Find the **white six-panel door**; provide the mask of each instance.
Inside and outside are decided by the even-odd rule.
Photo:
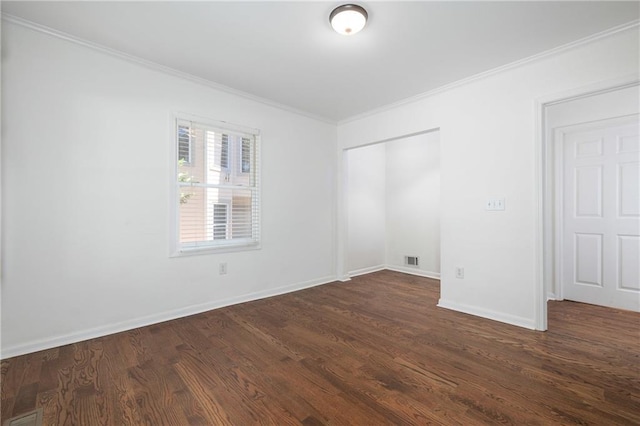
[[[638,115],[622,119],[618,118],[599,123],[573,127],[560,133],[563,151],[562,158],[562,215],[561,274],[563,298],[576,301],[636,311],[640,311],[640,144]]]

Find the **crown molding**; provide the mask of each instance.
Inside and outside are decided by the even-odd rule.
[[[151,61],[74,36],[70,34],[6,13],[1,12],[2,20],[79,45],[146,68],[176,77],[220,91],[235,95],[243,98],[298,115],[328,124],[337,125],[337,121],[286,105],[221,84]]]
[[[390,104],[385,105],[351,117],[338,121],[339,126],[391,110],[401,106],[417,102],[422,100],[458,87],[510,70],[568,51],[611,36],[618,33],[634,29],[640,27],[640,20],[637,19],[630,22],[557,47],[537,54],[490,70],[465,78],[423,93],[406,98]]]

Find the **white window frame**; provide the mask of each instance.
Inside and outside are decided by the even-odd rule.
[[[260,131],[254,128],[214,120],[195,115],[184,113],[172,113],[171,118],[172,123],[170,139],[170,177],[170,239],[169,256],[174,257],[243,251],[261,249],[261,233],[260,228],[262,220],[261,213],[261,204],[260,147],[261,142]],[[178,172],[178,158],[177,139],[178,125],[179,121],[192,121],[210,127],[233,133],[249,134],[254,136],[254,161],[252,165],[255,169],[255,186],[252,190],[252,204],[257,211],[256,215],[257,227],[254,231],[255,238],[228,240],[214,240],[210,244],[193,247],[184,246],[179,242],[180,234],[179,201],[180,187],[177,182]],[[191,147],[191,158],[194,154],[193,150],[194,144],[192,140]],[[229,150],[229,165],[232,160],[231,148]],[[228,205],[228,217],[232,216],[231,209]],[[238,169],[241,171],[241,164]]]

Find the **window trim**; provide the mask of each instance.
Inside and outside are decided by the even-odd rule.
[[[261,133],[259,129],[227,122],[214,120],[204,117],[187,113],[174,112],[170,114],[169,154],[170,164],[168,170],[172,171],[168,175],[169,185],[169,213],[170,219],[169,234],[169,257],[176,257],[257,250],[262,248],[261,228],[262,220],[262,203],[261,199],[262,183],[260,171],[261,151]],[[179,241],[179,205],[175,201],[179,194],[179,187],[176,183],[178,171],[178,151],[176,147],[176,138],[179,121],[191,121],[223,130],[245,134],[252,134],[255,139],[254,146],[255,188],[252,202],[259,206],[257,214],[258,227],[257,232],[257,242],[252,239],[218,240],[215,244],[190,247],[186,244],[181,245]]]

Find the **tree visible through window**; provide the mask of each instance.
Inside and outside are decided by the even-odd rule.
[[[177,194],[181,194],[176,202],[177,214],[175,252],[180,253],[208,249],[248,246],[256,246],[259,242],[259,194],[257,168],[258,137],[256,133],[240,130],[222,123],[216,125],[179,119],[177,122],[176,147],[178,162],[176,177]],[[189,140],[189,156],[192,162],[187,164],[186,134]]]

